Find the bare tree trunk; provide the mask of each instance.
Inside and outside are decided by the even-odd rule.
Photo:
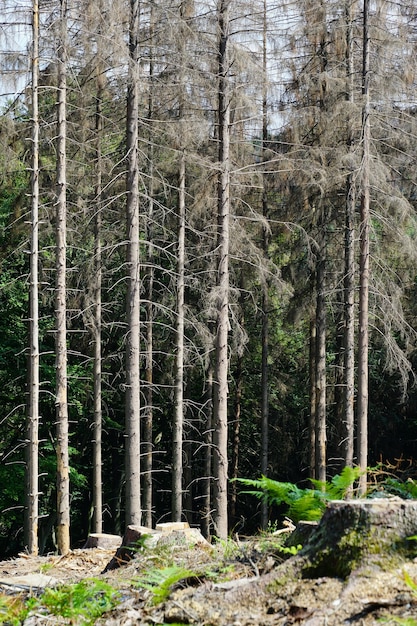
[[[180,133],[181,141],[179,159],[178,218],[177,271],[177,297],[176,350],[175,402],[173,428],[173,455],[172,496],[172,521],[181,521],[183,505],[182,501],[183,489],[182,483],[183,477],[183,441],[184,419],[184,329],[185,313],[184,308],[185,278],[185,190],[186,174],[185,151],[183,145],[183,130],[182,118],[184,114],[183,93],[183,77],[184,47],[182,46],[180,57],[180,105],[179,109],[180,123]],[[180,41],[184,42],[183,36]]]
[[[172,488],[172,521],[181,521],[182,515],[182,477],[183,465],[182,461],[183,451],[184,391],[184,304],[184,288],[185,238],[185,153],[181,149],[179,168],[178,224],[177,269],[177,316],[176,339],[176,367],[175,390],[175,409],[173,427],[173,465]]]
[[[207,386],[205,408],[205,412],[206,418],[203,436],[205,445],[204,452],[204,478],[202,500],[201,530],[204,537],[209,541],[211,533],[211,505],[212,465],[212,444],[213,440],[212,431],[212,409],[213,387],[213,371],[210,364],[207,374]]]
[[[317,393],[316,382],[316,321],[315,316],[310,322],[309,360],[310,393],[310,405],[309,428],[309,477],[316,480],[316,416],[317,402],[316,397]]]
[[[149,145],[148,152],[149,174],[149,186],[147,232],[147,245],[146,300],[147,321],[146,330],[146,356],[145,369],[146,389],[145,393],[146,403],[142,419],[143,425],[142,454],[142,481],[143,495],[142,499],[143,517],[143,524],[152,529],[153,480],[152,476],[153,462],[153,319],[154,315],[153,298],[154,270],[153,229],[152,225],[154,209],[154,144],[152,140],[153,133],[154,101],[154,61],[153,56],[154,18],[154,7],[152,3],[151,8],[149,37],[150,43],[149,78],[150,84],[148,102],[148,129]]]
[[[229,319],[228,311],[229,301],[229,230],[230,208],[230,107],[228,83],[229,64],[228,55],[229,21],[229,0],[220,0],[218,11],[219,44],[218,49],[218,68],[219,74],[218,97],[219,149],[218,214],[218,272],[217,279],[218,297],[215,347],[216,351],[215,363],[213,412],[214,420],[214,481],[213,521],[216,536],[226,540],[228,532],[227,497],[228,464],[227,451],[228,417],[228,341]]]
[[[317,277],[316,332],[316,373],[315,377],[316,389],[316,478],[321,481],[326,481],[326,369],[326,308],[325,291],[326,287],[325,264],[326,247],[324,241],[320,247],[316,271]]]
[[[269,284],[267,280],[263,286],[262,303],[262,340],[261,375],[261,474],[267,477],[269,461],[269,390],[268,367],[269,343]],[[268,107],[267,98],[268,94],[267,47],[267,2],[264,0],[263,5],[263,85],[262,112],[263,160],[267,162],[268,136]],[[268,219],[267,173],[263,171],[262,180],[262,213],[264,218]],[[265,500],[261,503],[261,528],[266,529],[268,522],[268,504]],[[264,226],[263,231],[263,245],[265,257],[269,257],[269,230]]]
[[[66,0],[60,0],[60,31],[58,49],[58,99],[57,112],[58,118],[57,141],[57,190],[56,213],[56,302],[55,306],[56,324],[56,437],[57,473],[57,539],[58,549],[61,554],[67,554],[70,548],[69,530],[70,526],[69,479],[68,420],[67,381],[67,338],[66,315],[66,190],[67,183],[66,178],[66,63],[67,49],[66,40],[67,36],[66,29]]]
[[[363,108],[363,147],[362,188],[360,217],[360,247],[359,270],[360,274],[359,281],[359,327],[358,350],[358,407],[357,411],[358,435],[358,463],[363,473],[360,478],[359,485],[359,490],[362,495],[366,492],[367,480],[366,471],[367,465],[368,431],[367,425],[368,419],[368,323],[369,279],[369,239],[370,185],[369,177],[370,173],[370,123],[369,114],[370,110],[369,79],[370,69],[369,64],[370,43],[369,28],[369,0],[364,0],[363,7],[363,74],[362,93],[364,101]]]
[[[235,479],[239,477],[240,434],[241,422],[241,417],[243,386],[243,354],[239,351],[237,358],[235,377],[235,392],[234,413],[232,427],[232,444],[230,470],[230,479]],[[229,510],[231,525],[235,526],[237,519],[237,514],[236,510],[237,504],[238,484],[235,480],[231,485],[229,503]],[[239,323],[243,325],[243,311]]]
[[[30,323],[29,327],[30,357],[29,397],[27,423],[28,440],[27,463],[28,501],[26,528],[27,535],[25,541],[30,554],[37,555],[39,550],[38,543],[39,497],[39,310],[38,303],[39,223],[39,121],[38,98],[39,58],[39,9],[38,0],[33,0],[32,39],[32,166],[31,193],[31,239],[30,262]]]
[[[345,241],[344,308],[344,378],[345,382],[344,395],[344,427],[343,431],[344,449],[344,462],[346,466],[353,466],[354,446],[354,369],[355,365],[354,342],[354,334],[355,314],[354,310],[355,290],[355,216],[356,196],[354,175],[350,173],[347,178],[346,185]],[[354,96],[353,85],[354,70],[353,63],[353,9],[352,2],[348,1],[346,5],[346,25],[347,31],[346,42],[347,100],[351,109]],[[348,147],[350,151],[353,145],[352,126],[350,119],[351,111],[349,111]]]
[[[139,186],[138,139],[139,81],[139,44],[138,40],[139,18],[139,0],[130,0],[129,50],[129,68],[127,102],[127,223],[127,256],[128,278],[127,307],[126,372],[126,524],[141,525],[140,458],[140,262],[139,237]]]
[[[153,261],[152,256],[148,256],[149,266],[149,272],[147,280],[147,310],[146,349],[146,364],[145,368],[146,388],[146,405],[143,417],[143,443],[142,466],[143,504],[143,524],[151,529],[153,525],[152,514],[152,510],[153,496],[152,492],[153,482],[152,478],[153,458],[153,353],[153,306],[152,301],[154,269],[152,265]]]
[[[96,180],[94,234],[94,322],[94,335],[93,339],[94,347],[93,377],[94,381],[94,421],[93,456],[93,531],[101,534],[103,527],[102,480],[102,355],[101,350],[102,328],[102,303],[101,299],[102,279],[102,253],[101,230],[102,192],[102,156],[101,147],[103,128],[102,102],[103,96],[103,79],[101,75],[101,64],[97,65],[96,120]]]

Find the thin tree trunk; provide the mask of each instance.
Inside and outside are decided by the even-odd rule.
[[[230,470],[229,474],[232,481],[230,489],[229,506],[230,523],[235,528],[237,521],[238,482],[233,479],[239,478],[240,437],[242,408],[243,384],[243,349],[237,348],[237,359],[234,379],[235,383],[234,415],[231,427],[232,444],[231,455]],[[244,327],[244,278],[242,269],[240,276],[239,326]]]
[[[319,481],[326,481],[327,432],[327,421],[326,402],[327,398],[326,349],[327,316],[326,311],[326,271],[327,245],[325,207],[323,207],[319,221],[319,244],[316,274],[317,287],[316,314],[316,373],[315,377],[316,387],[316,443],[315,447],[316,457],[316,476]],[[320,65],[320,74],[317,79],[322,82],[321,75],[326,72],[328,61],[326,3],[322,0],[320,2],[319,19],[322,23],[318,53]],[[319,102],[320,116],[322,117],[327,114],[326,89],[325,83],[320,86],[320,98]]]
[[[38,0],[33,0],[32,39],[32,166],[31,193],[31,241],[30,264],[30,324],[29,329],[30,357],[29,399],[27,424],[28,436],[27,470],[28,484],[28,504],[26,528],[27,529],[26,544],[30,554],[37,555],[39,550],[38,543],[39,497],[39,310],[38,305],[39,221],[39,122],[38,99],[39,57],[39,9]]]
[[[369,0],[364,0],[363,7],[363,74],[362,93],[364,101],[363,108],[363,154],[362,177],[362,189],[360,215],[360,230],[359,235],[360,241],[359,276],[359,326],[358,349],[358,412],[357,416],[358,430],[358,460],[359,466],[363,472],[359,482],[359,490],[362,495],[366,492],[367,480],[366,471],[367,465],[368,431],[367,425],[368,417],[368,340],[369,274],[369,242],[370,198],[370,123],[369,64],[370,45],[369,28]]]
[[[261,375],[261,474],[267,477],[269,461],[269,390],[268,367],[269,343],[269,284],[267,279],[263,285],[262,304],[262,340]],[[264,0],[263,7],[263,93],[262,112],[263,160],[267,162],[268,136],[268,107],[267,98],[268,94],[267,47],[267,1]],[[264,219],[268,219],[267,173],[263,171],[262,180],[262,212]],[[261,503],[261,528],[266,529],[268,522],[268,504],[265,500]],[[263,245],[265,258],[269,257],[269,230],[264,226],[263,231]]]
[[[183,504],[182,500],[183,460],[184,402],[184,334],[185,312],[185,257],[186,179],[186,157],[184,141],[185,128],[184,124],[185,106],[185,48],[186,34],[185,30],[186,8],[186,0],[180,5],[180,26],[181,24],[179,59],[179,156],[178,187],[178,217],[177,232],[178,236],[177,253],[177,297],[176,354],[175,403],[175,408],[173,426],[173,466],[172,489],[172,516],[174,521],[181,521]]]
[[[355,314],[354,310],[355,290],[355,217],[356,195],[354,175],[350,173],[347,178],[346,185],[345,241],[345,265],[344,288],[344,378],[345,382],[344,393],[344,430],[343,434],[344,446],[344,462],[346,466],[353,466],[354,446],[354,369],[355,365],[354,344],[354,333]],[[354,72],[353,61],[353,4],[348,0],[346,7],[346,26],[347,30],[346,45],[347,98],[351,110],[354,96],[353,85]],[[350,119],[351,111],[349,111],[348,144],[348,149],[352,150],[353,145],[352,126]]]
[[[150,84],[148,102],[148,129],[149,145],[148,152],[149,174],[149,186],[147,232],[147,259],[146,290],[147,298],[146,309],[147,313],[145,369],[146,389],[145,395],[146,399],[146,404],[143,415],[142,466],[143,507],[143,522],[145,526],[152,528],[153,481],[152,477],[153,459],[153,318],[154,314],[153,299],[154,268],[153,231],[154,195],[154,145],[153,141],[154,93],[154,61],[153,56],[154,18],[154,7],[153,2],[151,6],[149,42],[150,48],[149,71],[149,78]]]
[[[325,244],[323,243],[320,248],[317,266],[317,293],[316,326],[316,373],[315,377],[316,389],[316,476],[319,481],[326,481],[326,308],[325,291],[326,287],[325,264]]]
[[[207,390],[205,395],[206,399],[205,406],[205,426],[203,435],[204,437],[204,474],[202,502],[201,530],[204,537],[210,541],[211,529],[211,496],[212,474],[212,447],[213,439],[212,426],[213,422],[212,413],[213,383],[213,370],[210,364],[207,374]]]
[[[66,315],[66,190],[67,183],[66,178],[66,57],[67,53],[66,38],[66,0],[60,0],[60,31],[58,51],[58,103],[57,110],[58,118],[57,141],[57,190],[56,213],[56,302],[55,307],[56,327],[56,421],[57,489],[57,539],[58,549],[61,554],[67,554],[70,548],[69,530],[70,526],[69,479],[68,418],[67,385],[67,338]]]
[[[139,0],[130,0],[129,52],[129,69],[127,103],[127,237],[127,259],[128,275],[127,308],[126,371],[126,524],[141,525],[140,458],[140,261],[139,238],[139,188],[138,143],[139,79],[139,45],[138,40],[139,18]]]
[[[214,383],[214,399],[213,406],[214,428],[214,457],[213,461],[214,477],[213,522],[216,536],[226,540],[228,532],[227,497],[228,466],[227,449],[228,415],[228,341],[229,319],[228,311],[229,301],[229,230],[230,208],[230,108],[228,82],[229,63],[228,56],[229,20],[229,0],[220,0],[218,15],[219,38],[218,59],[219,82],[218,88],[219,158],[218,209],[218,270],[217,279],[218,297],[215,345],[216,349]]]
[[[182,515],[182,482],[183,464],[182,460],[183,454],[184,390],[184,322],[185,315],[184,308],[184,283],[185,273],[184,269],[185,259],[185,153],[181,149],[179,168],[178,225],[177,270],[177,316],[176,339],[176,367],[175,390],[175,408],[173,426],[173,464],[172,487],[172,521],[181,521]]]
[[[102,279],[102,253],[101,230],[102,192],[102,156],[101,147],[103,128],[102,102],[103,96],[103,79],[101,75],[101,67],[98,63],[97,70],[96,121],[96,194],[94,229],[94,281],[94,353],[93,372],[94,386],[94,423],[93,456],[93,528],[95,533],[101,533],[103,526],[102,481],[102,354],[101,349],[102,327],[102,303],[101,299]]]
[[[184,404],[183,397],[184,373],[184,273],[185,251],[185,156],[181,150],[179,176],[178,236],[177,259],[177,317],[176,340],[176,369],[175,392],[175,408],[173,428],[173,467],[172,490],[172,515],[173,521],[181,521],[182,513],[182,469]]]
[[[316,414],[317,406],[316,369],[316,321],[315,316],[310,322],[309,360],[310,393],[310,405],[309,428],[309,477],[316,480]]]

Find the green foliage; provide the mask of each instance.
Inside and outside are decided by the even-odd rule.
[[[375,495],[394,495],[406,499],[417,499],[417,483],[409,477],[405,482],[399,478],[389,477],[379,484],[377,488],[374,492]]]
[[[336,500],[345,498],[347,494],[361,474],[361,471],[359,467],[353,467],[346,466],[341,473],[334,476],[330,482],[324,481],[326,482],[311,479],[311,481],[324,495],[327,500]]]
[[[39,604],[47,608],[50,613],[69,619],[71,623],[79,625],[88,625],[93,624],[97,618],[117,605],[119,594],[115,589],[105,582],[92,578],[83,580],[73,585],[66,585],[56,588],[46,589],[39,600]]]
[[[134,581],[135,585],[142,588],[150,590],[152,593],[152,597],[151,601],[153,605],[157,605],[166,600],[170,594],[171,588],[173,585],[187,578],[195,576],[195,573],[180,566],[174,566],[150,570],[146,575],[139,578]]]
[[[297,554],[302,548],[302,544],[298,544],[295,546],[279,546],[278,549],[279,552],[285,555],[293,556]]]
[[[10,626],[18,626],[23,623],[30,609],[30,602],[26,603],[22,595],[12,596],[4,594],[0,594],[0,624],[6,624]]]
[[[287,505],[285,515],[295,522],[302,520],[311,521],[316,521],[320,519],[324,511],[326,503],[331,500],[343,499],[359,476],[360,472],[359,468],[345,467],[340,474],[333,477],[330,482],[312,481],[317,489],[301,488],[293,483],[276,481],[264,476],[257,480],[247,479],[237,479],[241,484],[254,487],[256,489],[246,492],[266,502],[270,505]]]

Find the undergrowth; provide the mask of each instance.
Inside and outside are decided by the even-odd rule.
[[[49,613],[66,618],[73,624],[88,626],[95,623],[96,619],[116,606],[119,600],[119,592],[110,585],[103,581],[93,578],[85,579],[73,585],[63,585],[56,588],[47,588],[40,597],[38,603],[38,608],[45,607]]]
[[[173,586],[174,585],[185,579],[196,576],[195,572],[176,565],[159,569],[153,569],[134,580],[135,586],[149,590],[151,593],[151,604],[158,605],[167,599]]]
[[[18,626],[23,623],[28,614],[33,603],[33,599],[25,600],[23,595],[10,596],[5,594],[0,594],[0,624],[6,624],[12,626]]]
[[[301,488],[293,483],[276,481],[264,476],[259,479],[248,479],[240,478],[236,480],[248,487],[254,487],[254,489],[244,492],[254,496],[270,505],[286,505],[285,515],[295,523],[302,520],[309,521],[318,521],[322,516],[327,502],[344,498],[352,488],[362,471],[358,468],[345,467],[340,474],[333,477],[330,482],[310,479],[315,488]]]

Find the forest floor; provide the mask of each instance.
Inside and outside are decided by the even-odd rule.
[[[39,557],[23,555],[0,563],[0,586],[5,594],[40,594],[43,588],[63,583],[75,583],[93,577],[105,581],[121,592],[118,605],[94,622],[103,626],[118,626],[180,624],[227,626],[297,625],[314,626],[370,625],[384,623],[395,624],[402,618],[408,626],[417,623],[417,595],[409,580],[417,580],[417,560],[406,561],[400,568],[390,569],[371,567],[354,572],[345,580],[324,577],[311,579],[295,575],[298,555],[283,561],[276,538],[272,536],[241,538],[211,546],[202,544],[188,547],[181,545],[158,546],[139,550],[131,561],[117,569],[102,573],[114,555],[114,550],[92,549],[75,549],[65,556],[52,555]],[[188,576],[164,592],[164,583],[160,581],[158,589],[163,593],[158,603],[151,589],[149,572],[164,571],[169,583],[169,575],[175,575],[175,567],[190,570]],[[25,626],[44,626],[56,624],[84,624],[81,618],[65,619],[35,609],[24,621]],[[149,584],[140,585],[146,577]],[[0,623],[9,623],[2,620],[0,604]]]

